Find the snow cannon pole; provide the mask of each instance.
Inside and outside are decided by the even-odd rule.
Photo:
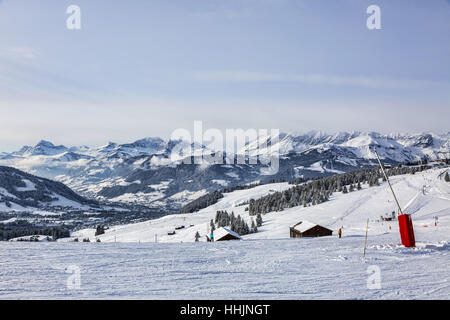
[[[369,226],[368,228],[369,223],[369,219],[367,219],[366,232],[365,239],[365,243],[363,257],[365,259],[366,252],[367,242],[368,232]]]
[[[374,146],[374,150],[379,164],[383,174],[389,186],[395,200],[399,210],[400,214],[403,215],[403,212],[400,205],[398,200],[395,194],[389,179],[385,171],[375,147]]]
[[[374,147],[374,151],[383,174],[389,186],[398,207],[400,214],[398,217],[401,238],[402,244],[406,247],[415,247],[415,238],[414,233],[411,216],[408,214],[404,214],[402,210],[398,200],[393,189],[389,179],[382,164],[379,156],[376,150],[376,147]]]

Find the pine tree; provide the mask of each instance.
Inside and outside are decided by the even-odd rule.
[[[221,211],[217,211],[216,214],[215,219],[215,223],[218,224],[220,220],[221,215]]]
[[[233,210],[230,217],[230,223],[231,227],[233,225],[235,225],[236,220]]]
[[[213,219],[211,219],[210,224],[211,233],[213,233],[216,228],[215,229],[215,225]]]
[[[256,222],[257,226],[258,227],[262,226],[262,222],[263,222],[261,215],[262,214],[258,214],[256,218]]]
[[[252,219],[251,225],[251,229],[250,231],[251,233],[258,232],[254,230],[256,229],[257,231],[257,228],[254,220]]]
[[[444,179],[446,182],[450,182],[450,179],[448,171],[447,171],[445,175]]]

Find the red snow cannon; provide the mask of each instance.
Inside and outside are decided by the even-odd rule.
[[[415,239],[413,226],[411,216],[408,214],[403,214],[398,216],[402,246],[403,245],[406,247],[415,247]]]

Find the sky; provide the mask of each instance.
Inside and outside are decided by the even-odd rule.
[[[100,145],[112,141],[123,143],[151,136],[169,137],[176,128],[184,128],[193,132],[194,120],[202,120],[205,128],[279,129],[284,132],[318,130],[331,133],[339,131],[416,132],[432,131],[438,133],[450,131],[450,0],[370,0],[132,0],[42,0],[0,0],[0,152],[16,150],[22,146],[34,144],[43,139],[66,145]],[[368,5],[377,4],[381,11],[381,30],[369,30],[366,25]],[[81,30],[69,30],[65,23],[70,16],[66,11],[71,4],[81,8]]]

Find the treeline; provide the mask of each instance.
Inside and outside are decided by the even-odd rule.
[[[0,224],[0,241],[6,241],[14,238],[26,236],[37,235],[43,235],[52,237],[54,241],[59,238],[70,237],[70,231],[65,228],[60,226],[50,227],[43,227],[35,226],[26,221],[18,221],[12,223],[4,224]]]
[[[196,212],[213,204],[217,203],[219,199],[223,198],[223,193],[229,193],[240,190],[244,190],[251,189],[260,185],[263,183],[258,182],[256,183],[242,185],[238,185],[221,189],[205,195],[198,198],[187,204],[180,209],[180,213],[191,213]],[[275,180],[271,180],[267,183],[285,182],[285,180],[281,179],[276,181]]]
[[[332,192],[350,192],[361,188],[361,183],[366,183],[370,186],[378,186],[380,177],[384,180],[379,168],[366,168],[324,178],[307,179],[303,177],[292,179],[287,182],[296,186],[291,189],[272,194],[257,200],[249,200],[249,211],[251,215],[273,211],[279,211],[287,208],[301,205],[305,206],[318,204],[328,200]],[[228,193],[238,190],[251,189],[264,183],[257,183],[255,184],[240,185],[227,188],[207,194],[185,205],[180,211],[180,213],[192,213],[216,203],[221,198],[223,198],[223,193]],[[418,171],[422,171],[431,168],[431,166],[423,164],[428,162],[424,158],[421,164],[413,162],[386,169],[388,175],[413,174]],[[281,179],[279,180],[271,180],[267,183],[285,182],[285,180]],[[248,204],[244,202],[239,205]],[[343,186],[349,186],[344,189]]]
[[[316,179],[310,182],[295,186],[282,192],[277,192],[263,197],[256,200],[250,200],[249,207],[249,215],[263,214],[274,211],[281,211],[287,208],[316,205],[329,200],[330,195],[335,192],[341,192],[346,193],[361,189],[361,184],[366,184],[370,187],[379,185],[379,179],[385,180],[379,168],[371,169],[359,169],[354,171],[325,178]],[[387,175],[391,176],[407,174],[413,174],[430,168],[430,166],[406,167],[401,166],[385,170]],[[293,184],[298,183],[299,179],[294,179],[289,182]]]
[[[258,227],[262,226],[262,219],[261,215],[257,215],[256,219],[251,219],[251,227],[242,219],[240,215],[236,217],[232,211],[230,215],[227,211],[217,211],[216,214],[215,219],[210,221],[210,228],[213,232],[216,228],[225,227],[229,227],[231,231],[235,232],[240,235],[244,235],[258,232]]]
[[[223,194],[219,191],[215,191],[215,192],[210,193],[200,197],[193,201],[187,204],[182,208],[181,207],[180,213],[192,213],[204,208],[205,208],[216,203],[221,198],[223,198]]]
[[[449,165],[450,163],[450,159],[448,158],[438,159],[434,160],[430,160],[425,157],[420,160],[416,161],[405,162],[403,165],[412,166],[425,165],[429,164],[430,161],[434,161],[443,163],[447,165]]]
[[[229,187],[222,189],[221,193],[229,193],[240,190],[244,190],[253,188],[262,184],[259,181],[258,183],[254,183],[250,184],[240,185]]]
[[[255,183],[253,184],[239,185],[222,189],[205,195],[198,198],[187,204],[181,208],[180,213],[192,213],[200,210],[214,204],[218,202],[219,199],[223,198],[223,193],[230,193],[234,191],[250,189],[260,185],[260,183]]]

